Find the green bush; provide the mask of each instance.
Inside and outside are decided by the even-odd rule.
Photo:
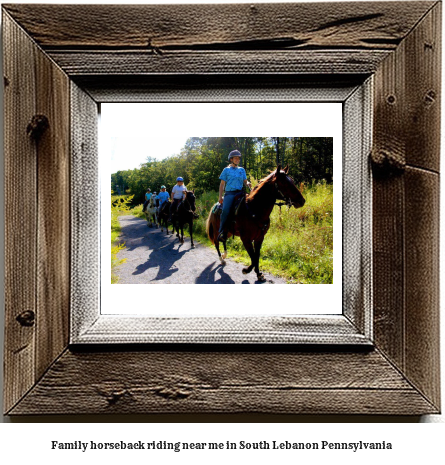
[[[129,206],[134,196],[115,196],[111,191],[111,283],[113,284],[118,282],[118,278],[115,271],[118,266],[126,261],[126,259],[118,259],[117,254],[125,248],[125,244],[116,242],[121,230],[120,225],[118,220],[118,216],[124,213],[129,213]]]

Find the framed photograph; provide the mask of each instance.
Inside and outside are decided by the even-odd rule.
[[[2,5],[5,128],[6,306],[4,413],[10,415],[44,414],[163,413],[419,414],[440,412],[439,353],[439,227],[441,2],[405,2],[190,5]],[[263,261],[254,260],[261,247],[266,257],[266,244],[237,230],[252,262],[244,271],[253,273],[243,282],[242,268],[228,272],[216,249],[208,265],[186,231],[184,245],[174,237],[163,239],[170,253],[156,259],[153,233],[142,218],[141,237],[135,240],[145,261],[132,261],[130,277],[138,273],[145,279],[110,284],[110,209],[111,141],[128,122],[123,105],[145,109],[131,121],[129,139],[168,139],[173,137],[196,138],[195,157],[203,156],[210,138],[223,138],[229,152],[218,151],[217,168],[233,149],[244,155],[240,142],[251,138],[251,160],[262,160],[262,145],[277,149],[275,166],[257,162],[245,165],[249,181],[258,172],[256,193],[270,182],[270,194],[289,206],[289,215],[307,203],[298,171],[298,156],[284,150],[280,165],[279,137],[298,143],[305,138],[330,138],[332,168],[319,163],[332,192],[330,278],[324,283],[299,280],[282,272],[283,285],[262,274]],[[181,268],[167,257],[187,251],[191,277],[160,282],[160,273],[148,275],[148,269],[162,269],[165,278]],[[183,175],[199,201],[204,194],[202,169],[176,173],[172,180]],[[250,225],[257,211],[250,193],[238,209],[234,228],[245,210]],[[275,233],[268,220],[261,223],[257,237]],[[210,219],[218,198],[216,190],[211,205],[199,211]],[[223,275],[244,286],[224,286]],[[302,212],[300,226],[304,232],[309,227]],[[285,242],[283,229],[277,242]]]

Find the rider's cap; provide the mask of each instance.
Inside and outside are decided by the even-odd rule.
[[[236,156],[241,158],[241,154],[238,150],[234,150],[230,152],[228,157],[229,163],[230,161],[233,157],[237,157]]]
[[[150,191],[152,189],[148,188],[147,187],[147,191]]]
[[[183,178],[182,177],[178,177],[176,181],[183,181]]]
[[[161,189],[165,189],[167,187],[163,185],[162,184]]]

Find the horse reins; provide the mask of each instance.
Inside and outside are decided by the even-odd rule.
[[[189,209],[190,210],[186,210],[186,213],[190,213],[194,214],[195,213],[191,210],[191,206],[190,203],[187,198],[187,196],[182,202],[183,205],[187,202]]]
[[[285,196],[281,191],[278,186],[277,182],[274,183],[276,189],[278,193],[281,197],[282,198],[278,199],[284,201],[284,203],[277,203],[273,204],[280,207],[280,211],[282,206],[288,206],[289,209],[292,205],[292,202],[290,198]]]

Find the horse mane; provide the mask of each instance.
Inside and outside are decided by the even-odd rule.
[[[254,200],[256,196],[260,190],[266,183],[270,181],[273,176],[276,172],[277,171],[272,171],[270,174],[260,180],[258,184],[252,189],[248,196],[248,200]]]

